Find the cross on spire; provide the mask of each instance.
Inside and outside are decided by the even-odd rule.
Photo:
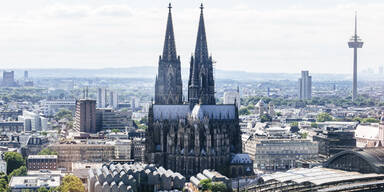
[[[204,59],[208,59],[208,52],[206,36],[204,21],[203,11],[204,7],[203,4],[201,4],[200,9],[201,9],[201,13],[199,22],[197,40],[195,50],[195,57],[202,62],[205,62],[200,60]]]

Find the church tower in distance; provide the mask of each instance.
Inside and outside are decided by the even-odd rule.
[[[169,4],[169,9],[167,25],[165,38],[163,52],[162,56],[159,56],[158,74],[156,78],[155,87],[155,104],[182,104],[182,81],[181,77],[180,56],[177,56],[176,49],[174,34],[172,19],[171,8],[171,4]]]

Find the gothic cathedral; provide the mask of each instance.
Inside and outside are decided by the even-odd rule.
[[[188,85],[188,101],[183,101],[182,84],[180,61],[180,57],[177,56],[175,42],[171,10],[171,4],[169,8],[163,54],[159,58],[158,75],[156,76],[155,89],[155,100],[150,108],[148,116],[148,128],[146,134],[146,150],[145,159],[147,163],[151,163],[180,173],[186,176],[190,176],[198,173],[205,169],[223,170],[229,167],[232,157],[236,154],[241,153],[241,142],[239,121],[237,107],[234,105],[216,105],[214,85],[213,68],[212,57],[208,55],[208,50],[203,13],[203,7],[201,4],[201,10],[194,56],[191,57],[190,66],[190,71]]]

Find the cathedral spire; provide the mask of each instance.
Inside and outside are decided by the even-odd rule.
[[[171,11],[172,7],[169,3],[168,10],[169,8],[166,30],[163,52],[162,56],[159,57],[158,75],[156,79],[155,86],[155,104],[182,104],[182,89],[181,68],[180,57],[176,53],[176,49],[175,42],[173,25],[172,20],[172,15]]]
[[[165,37],[163,53],[163,59],[166,60],[170,61],[173,60],[177,60],[176,48],[174,34],[173,26],[171,9],[172,9],[171,3],[169,3],[168,9],[169,9],[167,25],[166,29],[166,33]]]
[[[203,60],[201,61],[208,59],[208,50],[206,36],[205,28],[203,11],[204,7],[202,3],[200,7],[201,10],[199,23],[198,32],[195,50],[195,58],[198,60]]]
[[[208,50],[204,19],[204,15],[203,11],[204,7],[201,3],[200,10],[201,8],[200,15],[196,44],[194,57],[191,58],[191,64],[189,86],[188,94],[189,96],[189,101],[192,108],[196,103],[204,104],[215,104],[214,91],[213,65],[212,58],[208,54]]]

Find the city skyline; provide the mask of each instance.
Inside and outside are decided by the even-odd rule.
[[[384,17],[380,10],[384,7],[384,3],[377,1],[324,1],[320,2],[296,1],[273,3],[244,0],[235,2],[225,1],[219,3],[215,1],[205,2],[209,15],[206,22],[211,25],[207,28],[208,42],[212,42],[212,53],[217,61],[216,68],[226,70],[243,70],[255,72],[286,72],[293,73],[304,69],[319,73],[329,72],[328,67],[333,67],[333,73],[352,73],[350,52],[345,45],[346,37],[351,35],[353,20],[351,19],[355,10],[359,10],[360,32],[368,44],[365,50],[360,53],[360,69],[377,68],[381,63],[377,62],[381,57],[379,50],[380,41],[376,40],[384,29],[378,24]],[[11,2],[5,3],[1,10],[3,34],[0,38],[0,49],[3,53],[2,62],[3,68],[90,68],[148,66],[156,66],[156,59],[147,56],[161,54],[161,44],[163,36],[158,34],[158,29],[164,32],[165,16],[161,14],[167,7],[168,2],[141,3],[137,1],[116,1],[112,3],[104,0],[79,2],[69,1],[54,3],[44,0],[40,0],[32,3],[23,0],[23,4]],[[181,68],[187,67],[194,41],[187,37],[196,35],[197,20],[190,19],[199,15],[199,2],[173,2],[174,12],[174,21],[177,45],[181,59]]]

